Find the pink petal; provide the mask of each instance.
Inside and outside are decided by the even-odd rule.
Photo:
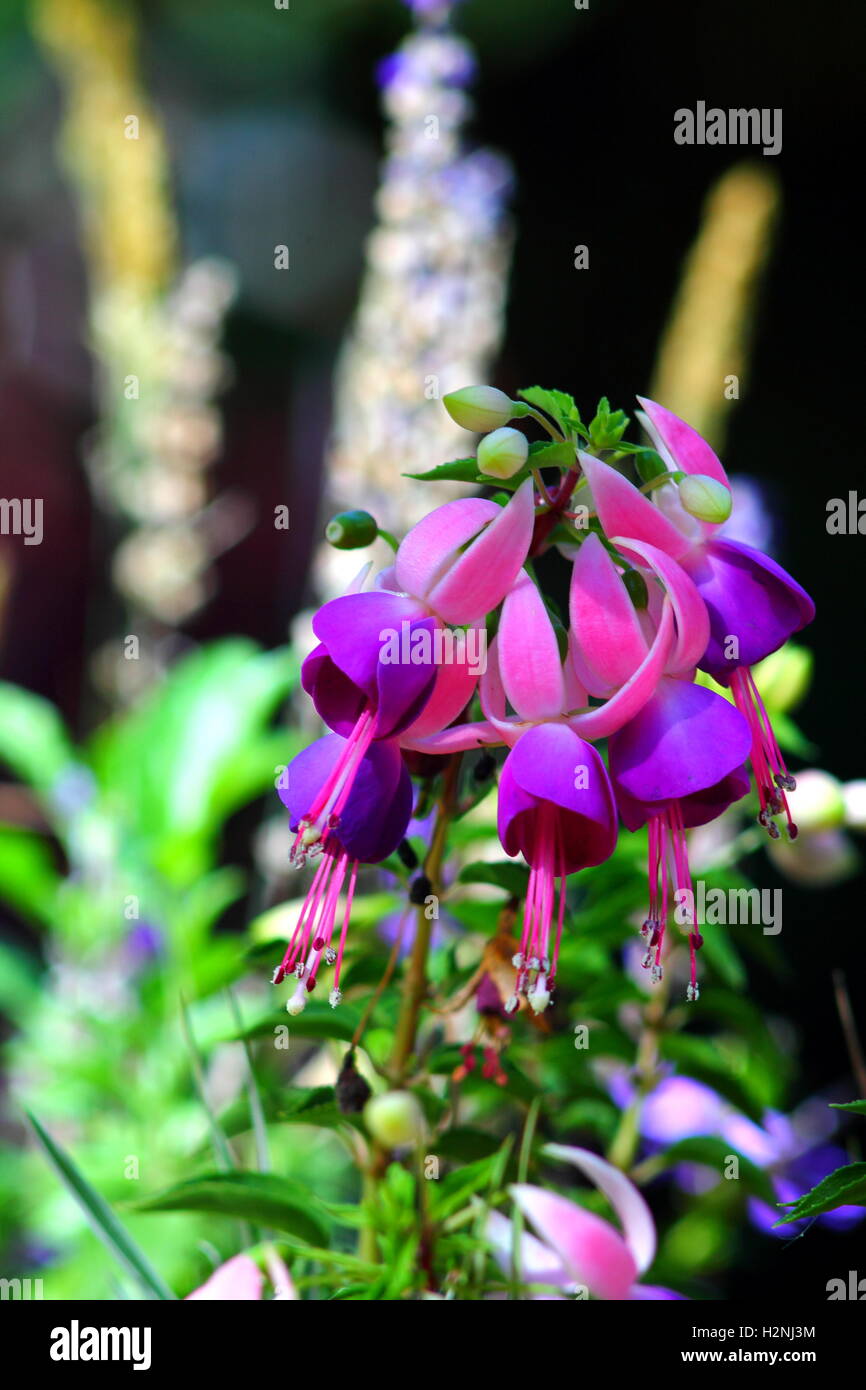
[[[666,597],[655,639],[642,664],[616,694],[603,705],[572,717],[568,721],[569,726],[583,738],[592,740],[608,736],[621,728],[642,709],[654,692],[668,662],[671,648],[675,638],[673,612],[670,600]]]
[[[601,680],[597,693],[617,688],[626,682],[646,657],[648,645],[641,629],[637,613],[616,567],[597,535],[590,533],[581,545],[573,564],[569,600],[572,633],[576,641],[579,656]]]
[[[534,483],[528,477],[504,508],[496,508],[496,517],[449,567],[444,575],[427,593],[427,600],[433,610],[447,622],[461,624],[476,622],[497,606],[511,588],[526,558],[532,537],[534,524]]]
[[[466,659],[465,645],[462,652],[464,660],[444,663],[438,667],[433,692],[419,717],[402,733],[401,744],[408,747],[406,740],[424,738],[445,729],[462,713],[474,694],[479,674]],[[487,657],[486,649],[477,648],[483,658]],[[459,653],[459,648],[455,648],[455,654]]]
[[[647,416],[646,424],[651,437],[659,441],[671,456],[676,469],[691,474],[702,474],[712,477],[726,486],[730,486],[725,470],[717,456],[708,443],[691,426],[664,407],[648,399],[637,397]]]
[[[528,1232],[521,1232],[519,1244],[520,1275],[522,1282],[529,1284],[547,1284],[562,1287],[573,1283],[572,1276],[555,1253]],[[485,1225],[485,1234],[498,1265],[507,1276],[512,1272],[514,1232],[513,1223],[499,1212],[489,1211]],[[536,1294],[533,1298],[544,1298],[544,1295]]]
[[[545,1146],[545,1153],[552,1157],[572,1164],[582,1171],[609,1200],[621,1222],[626,1242],[640,1274],[644,1273],[651,1265],[656,1253],[656,1234],[651,1212],[643,1196],[623,1172],[594,1153],[577,1147],[551,1144]]]
[[[253,1301],[261,1299],[264,1280],[259,1268],[249,1256],[241,1254],[230,1259],[218,1268],[203,1285],[188,1295],[186,1301],[197,1300],[226,1301]]]
[[[483,746],[495,746],[504,742],[501,730],[488,721],[484,720],[465,724],[455,725],[441,732],[421,737],[415,735],[410,738],[403,734],[399,739],[400,746],[411,751],[435,754],[445,754],[476,749]]]
[[[398,590],[423,599],[455,560],[461,549],[487,524],[499,516],[501,509],[493,502],[477,498],[466,498],[448,502],[437,508],[414,526],[402,541],[397,552],[394,568]]]
[[[612,543],[639,556],[662,580],[673,608],[677,626],[677,641],[667,669],[669,673],[677,673],[692,669],[704,655],[710,638],[710,624],[707,609],[694,582],[678,563],[653,545],[620,537],[612,538]]]
[[[524,572],[504,600],[496,641],[500,674],[506,695],[517,714],[526,720],[539,720],[560,715],[565,708],[565,691],[561,661],[556,635],[542,599],[534,583]]]
[[[576,1282],[605,1300],[626,1301],[636,1277],[636,1264],[624,1240],[608,1222],[561,1196],[527,1184],[511,1186],[510,1192],[546,1245],[560,1255]]]
[[[680,532],[641,491],[612,467],[581,452],[579,457],[590,486],[595,509],[607,536],[623,535],[654,544],[676,559],[690,548],[690,540]]]

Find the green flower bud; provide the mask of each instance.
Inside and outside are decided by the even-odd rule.
[[[370,1133],[384,1148],[391,1149],[415,1144],[421,1141],[424,1129],[424,1116],[416,1097],[408,1091],[393,1091],[373,1097],[364,1107],[364,1120]]]
[[[378,535],[378,525],[372,515],[362,510],[353,510],[337,514],[328,523],[325,529],[325,536],[328,542],[336,548],[348,550],[364,547],[373,543]]]
[[[480,442],[477,452],[477,461],[479,472],[500,479],[512,478],[524,465],[528,457],[529,447],[527,439],[518,429],[504,427],[493,430]]]
[[[486,433],[506,424],[514,415],[514,404],[504,392],[488,385],[480,385],[463,388],[443,396],[443,403],[451,418],[461,427],[477,433]]]
[[[808,769],[796,774],[796,788],[787,794],[793,819],[802,833],[834,829],[844,824],[846,809],[843,787],[832,775],[820,769]]]
[[[732,506],[732,496],[729,488],[715,479],[706,475],[695,474],[686,476],[679,485],[680,500],[685,510],[691,515],[701,520],[712,523],[721,523],[729,518]]]
[[[860,779],[843,784],[842,792],[845,804],[845,815],[846,825],[857,831],[866,831],[866,780]]]
[[[813,659],[810,651],[789,641],[785,646],[768,656],[754,668],[753,674],[766,706],[774,714],[786,712],[796,706],[807,691],[811,678]]]

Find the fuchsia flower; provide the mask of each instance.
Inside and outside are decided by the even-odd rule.
[[[420,522],[401,543],[392,572],[381,582],[400,584],[401,593],[385,588],[349,593],[322,606],[312,623],[320,644],[303,663],[302,682],[323,720],[335,733],[300,753],[291,763],[280,795],[290,812],[290,825],[295,837],[290,859],[299,866],[314,854],[322,857],[284,957],[273,978],[276,984],[293,971],[299,982],[287,1005],[290,1014],[301,1012],[323,961],[336,966],[331,1006],[340,1002],[339,978],[359,863],[377,863],[392,853],[403,837],[411,814],[412,788],[397,741],[401,734],[428,735],[456,717],[472,695],[477,679],[466,661],[438,665],[430,638],[449,623],[475,624],[500,602],[518,574],[531,542],[534,516],[532,484],[522,486],[505,508],[474,498],[445,504]],[[341,893],[348,877],[348,894],[337,945],[332,945]],[[387,660],[395,636],[409,659]]]
[[[746,722],[726,699],[692,682],[695,664],[706,646],[708,623],[704,606],[692,581],[667,557],[646,542],[616,540],[616,544],[628,546],[632,554],[668,580],[667,599],[677,612],[677,634],[669,633],[662,659],[662,674],[629,721],[610,733],[609,764],[619,810],[629,831],[648,824],[650,909],[642,930],[648,944],[644,965],[660,980],[670,889],[691,889],[685,829],[714,819],[733,801],[747,794],[748,778],[743,766],[751,742]],[[643,615],[636,610],[618,570],[599,539],[592,533],[583,543],[574,561],[570,598],[573,660],[596,695],[635,683],[662,631],[652,617],[662,601],[651,570],[647,572],[649,603]],[[693,924],[689,934],[691,969],[688,999],[698,998],[695,952],[702,941]],[[616,694],[602,710],[614,708]]]
[[[709,640],[698,664],[722,685],[730,687],[737,706],[750,728],[751,758],[760,804],[760,821],[774,838],[779,834],[772,816],[785,813],[791,838],[796,835],[784,793],[794,788],[749,667],[774,651],[814,617],[814,604],[804,590],[773,560],[746,545],[715,536],[718,525],[694,519],[681,505],[675,483],[654,490],[652,501],[614,469],[588,456],[580,455],[599,519],[606,532],[622,550],[635,542],[653,545],[675,560],[691,576],[709,613]],[[641,399],[647,414],[642,418],[664,461],[674,470],[710,478],[728,488],[727,473],[711,448],[689,425],[656,403]]]
[[[264,1294],[264,1277],[257,1264],[249,1255],[239,1254],[226,1261],[213,1272],[206,1282],[187,1296],[185,1301],[262,1301]],[[274,1301],[297,1301],[298,1295],[285,1264],[275,1253],[270,1252],[267,1261],[275,1290]]]
[[[607,1221],[562,1196],[530,1184],[518,1184],[509,1188],[515,1202],[541,1238],[522,1232],[519,1243],[519,1275],[524,1284],[547,1285],[564,1293],[532,1293],[534,1299],[559,1300],[568,1294],[583,1291],[605,1301],[670,1300],[682,1297],[669,1290],[636,1282],[652,1263],[657,1245],[653,1218],[641,1193],[621,1171],[589,1151],[569,1146],[548,1145],[544,1151],[549,1157],[573,1164],[582,1171],[609,1200],[622,1225],[622,1234]],[[498,1212],[489,1213],[485,1232],[495,1258],[505,1274],[511,1274],[514,1247],[512,1223]]]

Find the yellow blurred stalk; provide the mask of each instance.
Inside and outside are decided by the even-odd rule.
[[[748,369],[749,344],[757,294],[771,248],[780,202],[778,179],[762,167],[750,164],[733,167],[715,184],[706,200],[700,232],[686,259],[682,279],[659,348],[650,396],[689,422],[719,450],[723,445],[731,402],[742,394]],[[736,389],[729,384],[730,378],[736,378]]]

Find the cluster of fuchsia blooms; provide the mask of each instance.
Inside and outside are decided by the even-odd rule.
[[[749,791],[749,763],[759,799],[761,824],[776,838],[780,816],[795,837],[786,794],[794,787],[750,669],[813,619],[815,605],[801,587],[770,557],[717,533],[731,506],[729,483],[717,455],[693,428],[659,405],[644,399],[639,417],[655,447],[650,479],[633,484],[616,465],[641,451],[635,446],[598,447],[598,438],[561,412],[555,424],[494,388],[478,386],[445,399],[457,423],[489,434],[479,447],[492,460],[512,457],[509,496],[464,498],[441,504],[408,532],[391,565],[371,581],[364,570],[348,593],[321,606],[312,623],[319,644],[303,664],[302,684],[330,732],[294,758],[280,796],[290,812],[293,862],[320,861],[275,981],[297,977],[287,1010],[300,1012],[324,965],[334,966],[331,1006],[340,1002],[340,973],[359,865],[380,863],[399,847],[413,811],[413,788],[404,753],[448,754],[503,744],[507,750],[498,781],[498,833],[507,856],[523,855],[529,869],[514,993],[505,1008],[512,1013],[525,1001],[539,1014],[551,999],[564,920],[566,878],[611,856],[621,822],[629,832],[647,826],[649,889],[644,966],[661,979],[669,905],[676,890],[691,889],[686,830],[712,821]],[[556,631],[533,574],[533,557],[565,539],[571,567],[568,635]],[[542,421],[567,452],[555,488],[545,481],[521,433],[501,426],[526,414]],[[495,633],[475,666],[442,638]],[[699,997],[694,954],[702,939],[693,920],[686,923],[691,964],[688,1000]],[[731,700],[695,678],[699,670],[730,691]],[[393,634],[400,634],[402,659],[394,659]],[[607,764],[597,749],[607,742]]]

